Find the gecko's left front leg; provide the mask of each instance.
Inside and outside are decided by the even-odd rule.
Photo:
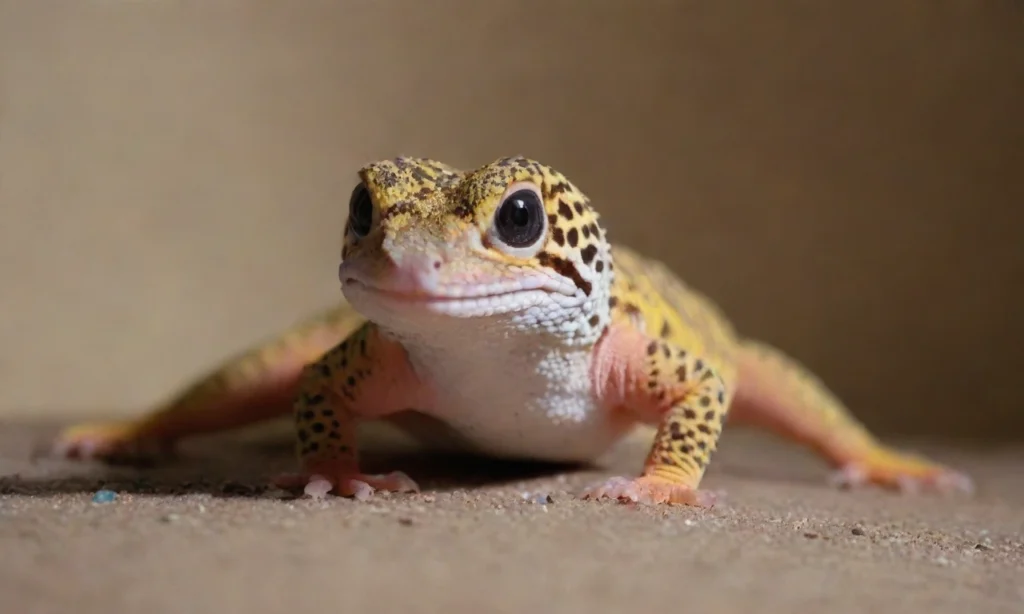
[[[604,340],[612,345],[598,350],[612,353],[617,357],[607,362],[612,372],[606,375],[612,386],[618,386],[622,390],[610,392],[632,411],[640,412],[647,420],[657,422],[658,429],[639,477],[615,477],[584,490],[584,498],[608,498],[646,503],[677,503],[706,507],[715,505],[716,494],[698,489],[705,471],[717,446],[734,388],[726,374],[734,372],[730,365],[715,366],[708,357],[675,347],[667,342],[647,338],[632,331],[623,331]]]
[[[305,488],[308,493],[319,490],[321,494],[332,491],[343,496],[350,496],[367,489],[393,491],[415,491],[419,488],[412,479],[398,471],[383,475],[367,475],[360,470],[356,430],[359,422],[366,419],[378,419],[422,404],[424,388],[414,374],[400,345],[384,338],[372,323],[367,323],[305,370],[300,391],[294,403],[296,445],[301,467],[300,473],[280,476],[274,480],[276,485],[288,489]]]

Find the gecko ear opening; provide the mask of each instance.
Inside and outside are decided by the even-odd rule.
[[[491,239],[503,251],[516,257],[531,257],[543,246],[547,233],[547,217],[541,193],[535,184],[528,182],[518,182],[509,186],[496,209],[489,233]]]

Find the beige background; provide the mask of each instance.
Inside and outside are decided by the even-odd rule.
[[[1018,371],[1024,363],[1024,212],[1024,4],[928,2],[523,2],[379,1],[227,2],[0,0],[0,418],[141,411],[213,362],[339,296],[334,275],[346,199],[358,163],[401,153],[438,157],[468,167],[519,152],[559,166],[591,194],[617,239],[646,249],[720,301],[745,331],[783,346],[818,370],[873,427],[913,434],[1020,437],[1024,434]]]

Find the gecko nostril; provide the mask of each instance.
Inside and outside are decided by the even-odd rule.
[[[442,264],[440,260],[434,260],[433,265],[434,270],[438,270],[441,268]]]

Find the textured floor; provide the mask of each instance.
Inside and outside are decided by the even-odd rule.
[[[800,452],[743,432],[729,433],[706,485],[729,492],[728,507],[706,511],[579,502],[569,492],[599,475],[599,471],[562,470],[461,459],[434,461],[400,452],[368,459],[380,468],[401,467],[422,482],[424,493],[365,502],[292,500],[264,486],[263,476],[290,465],[289,454],[276,435],[208,440],[183,449],[182,459],[161,468],[111,470],[30,458],[33,445],[47,430],[9,424],[0,431],[0,588],[6,611],[21,614],[65,611],[117,613],[210,612],[450,612],[457,606],[468,612],[793,612],[797,610],[839,612],[1022,612],[1024,602],[1024,450],[945,453],[943,457],[974,473],[980,488],[974,500],[899,497],[875,491],[839,492],[823,486],[824,468]],[[642,449],[627,445],[602,468],[629,470],[642,455]],[[93,493],[103,487],[120,493],[112,503],[92,504]]]

